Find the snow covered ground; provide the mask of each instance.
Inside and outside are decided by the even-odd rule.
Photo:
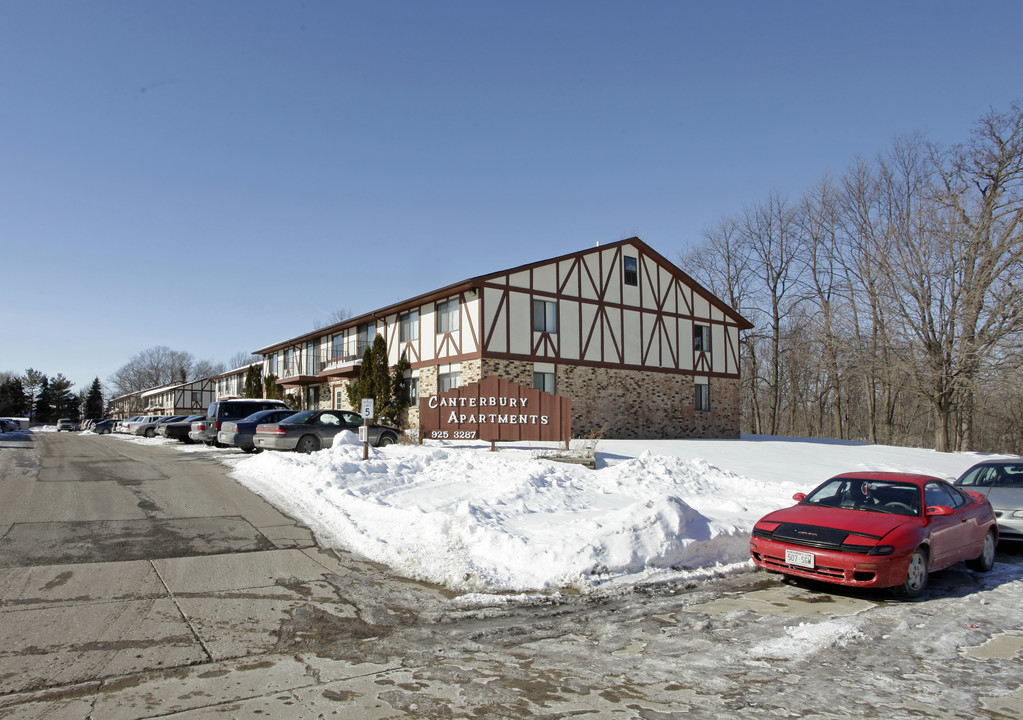
[[[345,433],[335,447],[308,455],[268,452],[256,455],[170,443],[184,451],[213,453],[232,468],[234,477],[285,512],[312,527],[322,545],[349,549],[411,578],[440,584],[463,593],[587,590],[610,583],[629,583],[680,576],[696,578],[749,569],[748,539],[753,523],[767,511],[790,504],[793,493],[809,490],[832,475],[853,470],[898,470],[953,477],[987,456],[845,442],[750,436],[737,440],[600,441],[596,446],[597,470],[545,459],[542,444],[503,445],[494,453],[487,444],[429,442],[425,446],[399,445],[371,451],[367,462],[354,435]],[[112,436],[140,443],[165,444],[166,440]]]

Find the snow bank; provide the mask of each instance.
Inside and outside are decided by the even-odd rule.
[[[748,536],[753,523],[767,511],[790,504],[793,493],[807,490],[837,472],[860,469],[895,469],[955,477],[978,457],[851,443],[833,443],[752,437],[739,441],[601,441],[596,471],[537,457],[536,448],[507,447],[494,454],[482,445],[391,446],[362,459],[363,448],[352,433],[344,433],[332,448],[308,455],[268,452],[238,461],[234,477],[313,529],[322,544],[349,549],[409,577],[432,582],[465,592],[514,592],[568,588],[583,590],[611,580],[635,581],[661,571],[682,571],[748,562]]]

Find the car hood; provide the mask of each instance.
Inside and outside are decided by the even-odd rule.
[[[795,524],[831,528],[848,532],[882,538],[893,530],[907,523],[919,523],[921,518],[878,512],[807,505],[798,505],[772,512],[762,518],[757,524],[766,522]]]

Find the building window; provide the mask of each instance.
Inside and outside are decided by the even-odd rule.
[[[710,327],[705,325],[694,325],[694,351],[699,352],[710,352],[711,348],[710,339]]]
[[[638,286],[638,261],[636,257],[624,256],[624,284],[632,286]]]
[[[459,387],[460,372],[454,372],[442,373],[438,375],[438,393],[442,393]]]
[[[376,334],[376,325],[374,321],[363,325],[358,328],[357,349],[357,357],[362,358],[366,351],[372,347]]]
[[[339,410],[343,408],[343,403],[345,396],[345,391],[340,389],[335,391],[334,398],[334,405],[332,409]]]
[[[419,377],[412,377],[410,373],[405,379],[406,382],[405,397],[401,399],[411,407],[416,407],[419,403]]]
[[[311,341],[307,343],[306,350],[306,375],[316,375],[319,371],[318,344],[316,341]]]
[[[456,298],[444,302],[438,303],[436,307],[437,317],[437,332],[440,334],[456,332],[459,328],[459,302]]]
[[[557,333],[557,302],[533,299],[533,328],[534,332]]]
[[[418,340],[419,320],[419,311],[415,310],[401,316],[400,323],[400,343],[411,342]]]
[[[336,333],[331,340],[331,358],[334,360],[342,360],[344,357],[344,337],[343,333]]]
[[[319,405],[320,391],[320,387],[317,385],[307,387],[306,392],[307,409],[318,409]]]
[[[283,375],[288,377],[296,373],[294,354],[294,348],[288,348],[284,354],[284,370]]]
[[[700,411],[710,411],[710,401],[709,384],[705,382],[701,382],[697,381],[695,385],[695,410]]]
[[[555,394],[556,392],[555,381],[555,374],[548,372],[534,372],[533,387],[544,392]]]

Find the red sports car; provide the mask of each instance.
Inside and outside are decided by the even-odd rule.
[[[888,472],[843,473],[825,482],[809,494],[794,494],[797,505],[770,513],[755,524],[750,544],[754,564],[771,571],[854,587],[891,588],[908,597],[918,597],[925,589],[929,573],[965,560],[970,568],[984,573],[993,567],[998,533],[993,511],[985,497],[931,476]]]

